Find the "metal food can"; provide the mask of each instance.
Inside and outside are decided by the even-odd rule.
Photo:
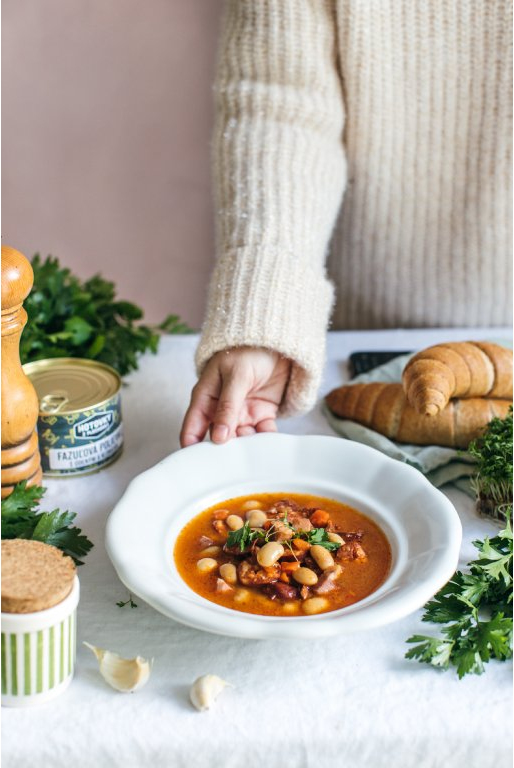
[[[123,429],[121,411],[121,379],[117,372],[108,365],[88,359],[68,358],[53,358],[26,363],[22,368],[35,387],[39,399],[38,436],[43,474],[50,476],[73,476],[86,474],[97,471],[111,463],[120,455],[123,445]]]

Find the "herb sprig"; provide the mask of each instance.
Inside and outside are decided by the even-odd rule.
[[[470,573],[456,572],[450,581],[426,605],[422,620],[443,625],[441,637],[417,635],[410,637],[407,642],[417,644],[406,653],[406,658],[428,663],[437,668],[446,669],[454,665],[460,678],[469,673],[482,674],[486,663],[492,658],[503,660],[511,658],[513,654],[512,586],[513,582],[513,537],[511,525],[512,507],[509,508],[506,527],[493,538],[473,542],[479,553],[478,558],[469,563]]]
[[[321,527],[322,528],[314,528],[299,537],[306,539],[311,545],[317,544],[322,546],[328,550],[333,551],[337,549],[342,545],[338,542],[334,542],[330,540],[326,529]]]
[[[158,326],[147,326],[139,322],[143,317],[143,311],[133,303],[116,299],[115,284],[97,275],[83,282],[67,268],[61,267],[58,259],[48,256],[44,262],[37,253],[32,260],[34,275],[34,288],[24,303],[29,319],[21,339],[20,354],[23,363],[45,358],[62,357],[77,357],[93,359],[109,364],[123,376],[138,367],[138,356],[146,351],[156,352],[161,333],[186,333],[191,331],[176,315],[170,315]]]
[[[262,531],[258,529],[251,529],[249,523],[246,521],[242,527],[234,531],[229,532],[226,544],[230,547],[239,547],[242,552],[248,549],[255,540],[262,539],[265,543],[269,541],[276,532],[274,523],[267,531]],[[338,549],[342,544],[330,541],[328,534],[325,528],[314,528],[309,531],[297,530],[289,523],[286,517],[278,519],[294,531],[294,538],[300,538],[308,541],[311,545],[318,544],[330,551]]]
[[[119,600],[121,601],[116,602],[116,605],[121,608],[125,607],[126,605],[130,605],[131,608],[137,608],[138,606],[139,605],[135,603],[132,598],[132,596],[129,592],[129,599],[125,601]]]
[[[79,559],[87,554],[93,546],[86,536],[82,534],[81,529],[72,525],[77,513],[56,509],[50,512],[39,512],[38,507],[46,489],[39,486],[28,486],[25,480],[15,486],[11,494],[1,501],[1,539],[12,539],[16,538],[37,540],[55,546],[71,557],[78,566],[84,563]]]
[[[505,509],[512,504],[513,494],[513,476],[512,471],[513,449],[513,414],[511,407],[508,415],[504,419],[496,418],[491,421],[483,435],[476,440],[472,441],[468,448],[469,453],[477,460],[477,472],[471,479],[471,485],[476,494],[478,511],[483,515],[505,520]]]
[[[227,539],[227,547],[239,547],[242,552],[248,549],[256,538],[266,539],[267,534],[264,532],[257,529],[251,529],[249,523],[250,522],[245,522],[243,526],[237,530],[229,531]]]

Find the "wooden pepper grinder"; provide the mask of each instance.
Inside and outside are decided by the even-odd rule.
[[[26,479],[29,485],[41,484],[42,475],[36,428],[39,409],[38,397],[32,384],[22,369],[19,352],[20,337],[27,320],[27,314],[22,304],[32,288],[34,277],[31,265],[27,258],[18,251],[8,246],[1,246],[1,349],[2,359],[1,382],[1,495],[3,499],[11,493],[15,484]]]

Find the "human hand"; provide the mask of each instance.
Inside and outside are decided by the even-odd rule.
[[[218,352],[209,360],[192,392],[191,401],[183,422],[180,438],[181,447],[185,447],[202,441],[209,428],[213,443],[223,443],[232,437],[262,432],[276,431],[275,418],[289,379],[291,361],[270,350],[251,347],[242,347]]]

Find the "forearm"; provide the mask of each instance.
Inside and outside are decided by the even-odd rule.
[[[228,5],[217,82],[217,115],[213,149],[218,259],[210,290],[207,317],[197,356],[199,369],[217,351],[230,346],[251,345],[271,348],[295,361],[287,396],[286,411],[304,410],[312,404],[323,366],[325,331],[332,303],[332,288],[325,276],[324,259],[344,188],[345,171],[342,135],[344,121],[341,88],[336,61],[336,33],[332,2],[299,0],[236,0]]]

